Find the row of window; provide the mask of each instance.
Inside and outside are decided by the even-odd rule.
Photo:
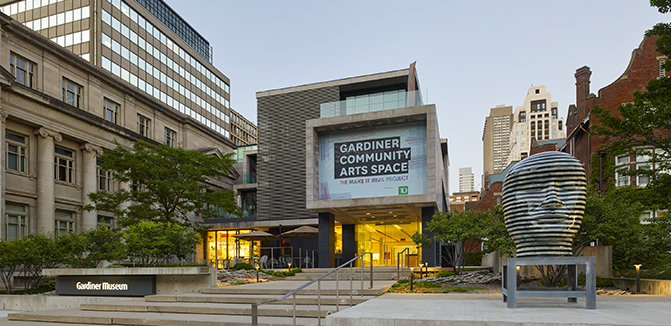
[[[16,78],[17,82],[29,87],[34,87],[35,64],[19,56],[12,53],[10,56],[10,71]],[[8,167],[10,163],[9,156],[12,152],[12,166],[21,167],[26,167],[25,162],[26,147],[25,137],[8,132],[7,139],[12,141],[11,147],[8,146]],[[82,86],[66,78],[62,78],[62,99],[66,104],[81,108]],[[103,106],[103,117],[108,121],[115,124],[119,124],[119,120],[121,105],[104,97]],[[138,114],[138,124],[137,129],[139,134],[146,137],[150,137],[150,119]],[[165,136],[165,144],[174,147],[176,143],[176,131],[170,129],[166,127]],[[11,170],[18,170],[14,168]]]
[[[191,65],[195,69],[225,92],[230,93],[229,85],[223,81],[184,50],[159,30],[146,20],[134,10],[121,0],[107,0],[123,14],[130,18],[130,19],[149,34],[159,41],[169,49],[182,58],[186,63]]]
[[[38,31],[49,28],[70,23],[89,18],[90,14],[90,7],[87,6],[85,7],[78,8],[60,13],[29,21],[24,22],[23,24],[34,31]],[[8,7],[4,7],[4,9]]]
[[[8,203],[5,206],[5,213],[6,218],[5,223],[5,240],[10,241],[16,238],[23,238],[29,234],[30,216],[27,205]],[[75,220],[74,213],[72,212],[57,210],[55,213],[55,218],[54,231],[56,235],[61,235],[67,233],[75,233]],[[97,219],[98,226],[102,226],[113,227],[113,219],[110,217],[99,216]]]
[[[615,157],[616,172],[615,175],[615,183],[617,187],[630,185],[632,177],[621,172],[632,169],[631,168],[633,164],[636,170],[656,170],[660,168],[657,165],[649,162],[653,156],[658,156],[662,155],[664,158],[668,158],[668,155],[664,155],[662,150],[658,149],[654,151],[647,151],[641,155],[635,155],[635,161],[631,161],[631,157],[628,155],[620,155]],[[650,177],[647,175],[637,175],[634,177],[636,186],[645,187],[650,181]],[[671,171],[665,170],[659,172],[667,173],[671,173]]]

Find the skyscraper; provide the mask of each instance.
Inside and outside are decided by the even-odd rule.
[[[92,63],[105,69],[176,111],[192,118],[214,131],[232,140],[239,145],[256,143],[256,126],[249,127],[247,122],[231,122],[236,115],[230,107],[230,79],[212,65],[212,48],[207,40],[194,29],[162,0],[103,0],[99,1],[83,0],[24,0],[20,1],[1,1],[0,11]],[[236,132],[237,128],[251,128],[249,133]]]
[[[459,192],[461,193],[474,191],[474,175],[472,172],[472,168],[470,167],[466,167],[464,168],[459,168]]]
[[[483,178],[490,174],[496,174],[503,170],[507,165],[507,160],[510,149],[510,133],[513,122],[512,106],[501,105],[490,109],[490,115],[486,118],[483,133]]]

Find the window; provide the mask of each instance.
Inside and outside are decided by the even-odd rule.
[[[165,144],[171,147],[174,147],[175,145],[176,132],[168,128],[165,128]]]
[[[106,120],[115,124],[118,124],[118,118],[120,106],[118,104],[107,99],[104,99],[104,117]]]
[[[630,178],[629,176],[624,174],[623,172],[629,170],[628,166],[617,169],[615,174],[616,184],[617,187],[626,186],[630,184]]]
[[[552,119],[557,119],[558,117],[558,109],[556,107],[553,107],[552,109],[551,107]]]
[[[541,112],[546,110],[546,100],[537,100],[531,102],[531,112]]]
[[[75,183],[74,172],[74,154],[72,151],[57,147],[55,149],[55,156],[54,160],[55,164],[55,170],[54,175],[56,180],[71,183]]]
[[[562,130],[563,121],[559,120],[561,121],[558,121],[558,130]]]
[[[63,101],[71,105],[80,108],[81,88],[82,87],[63,77],[62,83]]]
[[[97,161],[97,189],[100,191],[106,191],[110,192],[113,191],[113,183],[111,175],[111,171],[104,170],[99,166],[103,163],[99,161]]]
[[[141,115],[138,115],[138,133],[143,136],[148,137],[149,137],[150,129],[150,119],[147,118]]]
[[[75,232],[75,223],[73,213],[69,212],[59,211],[55,211],[55,232],[57,236],[63,235],[68,232],[73,233]]]
[[[27,224],[28,226],[28,219],[27,206],[23,205],[19,205],[11,204],[7,203],[5,207],[6,214],[7,218],[6,227],[6,240],[10,241],[16,238],[21,238],[26,236],[28,231]]]
[[[520,111],[518,118],[519,122],[526,122],[526,112],[524,111]]]
[[[649,183],[650,179],[649,175],[637,175],[636,178],[636,182],[637,186],[645,187]],[[643,163],[641,164],[637,164],[636,167],[637,170],[651,170],[651,165],[648,163]]]
[[[535,92],[535,94],[539,94],[540,93],[540,89],[536,89]]]
[[[97,219],[97,225],[98,227],[102,226],[106,226],[108,228],[113,228],[113,219],[112,217],[98,216]]]
[[[28,173],[27,150],[27,138],[23,136],[16,134],[12,132],[7,131],[5,136],[7,145],[7,169],[23,173]]]
[[[660,59],[659,62],[659,77],[665,77],[665,71],[664,67],[663,67],[665,63],[665,59]]]
[[[34,87],[35,65],[23,58],[14,54],[10,54],[10,70],[11,74],[15,76],[16,82],[25,86],[32,88]]]

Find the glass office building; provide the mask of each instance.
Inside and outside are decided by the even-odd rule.
[[[0,5],[0,11],[94,64],[103,68],[175,110],[198,121],[212,130],[227,137],[239,145],[256,143],[256,125],[249,126],[248,120],[237,124],[239,115],[232,110],[230,104],[230,80],[212,65],[212,48],[208,42],[162,0],[102,0],[98,2],[89,0],[24,0],[20,1],[6,1]]]

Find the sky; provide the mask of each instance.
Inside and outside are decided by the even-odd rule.
[[[480,189],[482,170],[482,136],[485,117],[495,105],[521,106],[528,90],[533,85],[545,85],[554,102],[558,102],[560,117],[565,117],[570,104],[575,103],[575,70],[583,66],[591,67],[591,92],[595,93],[621,76],[629,63],[632,52],[641,43],[645,31],[657,23],[671,21],[671,14],[663,15],[649,5],[649,0],[476,1],[468,0],[413,1],[351,0],[325,1],[304,0],[284,1],[164,0],[211,43],[213,50],[213,64],[231,80],[231,107],[256,124],[256,92],[305,84],[402,69],[415,61],[421,87],[428,95],[428,102],[436,105],[441,137],[448,139],[450,163],[450,192],[458,192],[458,170],[462,167],[473,167],[476,190]]]

